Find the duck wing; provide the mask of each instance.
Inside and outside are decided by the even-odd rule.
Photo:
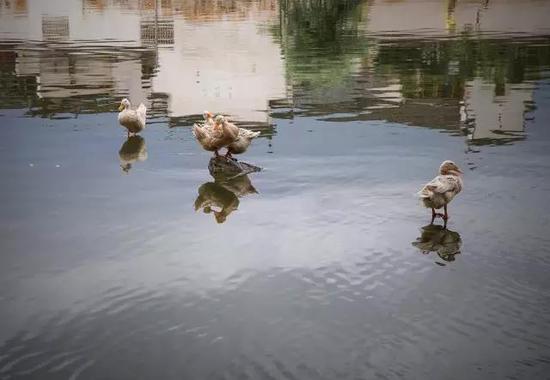
[[[140,122],[139,118],[136,111],[134,110],[123,110],[123,111],[119,113],[118,118],[119,123],[124,126],[128,128],[129,127],[133,127],[137,126]]]
[[[249,139],[253,139],[259,136],[261,132],[257,131],[252,131],[247,129],[241,128],[239,128],[239,135],[237,136]]]
[[[144,126],[145,126],[146,120],[146,111],[147,111],[146,107],[142,102],[137,109],[136,111],[137,117],[140,123]]]
[[[206,130],[203,125],[196,123],[193,126],[192,132],[195,138],[196,138],[199,140],[201,140],[207,137],[208,134]]]
[[[417,193],[420,198],[429,198],[436,194],[445,194],[450,192],[454,195],[458,194],[461,190],[462,186],[458,177],[451,175],[439,175],[432,180],[428,183]]]

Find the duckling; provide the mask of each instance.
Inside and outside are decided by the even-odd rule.
[[[119,108],[118,120],[121,125],[127,129],[129,138],[130,133],[136,134],[140,132],[145,128],[146,124],[146,107],[142,102],[136,110],[132,110],[130,102],[127,98],[123,98],[121,102]]]
[[[436,176],[433,180],[426,184],[418,193],[419,196],[422,200],[425,207],[432,209],[432,224],[436,216],[441,216],[446,224],[449,217],[448,214],[447,206],[458,193],[460,193],[463,187],[463,182],[461,176],[463,173],[457,165],[453,161],[446,160],[440,165],[439,172],[440,175]],[[435,210],[444,207],[444,214],[436,213]]]

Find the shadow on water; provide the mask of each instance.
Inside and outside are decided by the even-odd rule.
[[[450,262],[455,261],[455,256],[459,254],[462,245],[462,241],[459,233],[448,229],[440,225],[429,224],[421,228],[421,235],[411,244],[426,255],[435,252],[440,258],[446,262]]]
[[[129,173],[130,169],[132,168],[132,164],[138,161],[141,162],[147,160],[148,156],[146,144],[144,138],[138,135],[134,135],[127,138],[127,139],[122,145],[119,151],[120,166],[125,173]]]
[[[224,223],[229,215],[237,209],[240,203],[239,198],[252,194],[258,193],[252,184],[248,174],[254,172],[260,171],[260,168],[245,163],[232,160],[228,160],[223,157],[212,158],[209,163],[209,171],[215,182],[207,182],[201,185],[198,190],[199,194],[194,203],[195,211],[201,210],[207,214],[213,213],[217,223]]]

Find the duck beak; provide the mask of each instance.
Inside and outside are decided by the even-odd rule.
[[[118,108],[118,111],[122,111],[124,108],[123,104],[120,104]]]
[[[460,170],[457,166],[456,170],[458,173],[463,174],[464,174],[461,170],[461,168]]]

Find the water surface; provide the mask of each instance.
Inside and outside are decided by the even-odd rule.
[[[322,6],[313,1],[99,1],[28,1],[0,2],[0,242],[0,378],[118,379],[122,378],[333,379],[407,378],[544,379],[550,371],[550,220],[547,202],[550,195],[550,32],[546,24],[550,1],[325,1]],[[241,159],[264,169],[230,182],[217,182],[208,172],[209,155],[195,143],[190,128],[205,109],[228,115],[239,124],[263,132]],[[464,168],[465,190],[451,203],[448,229],[429,225],[430,215],[413,196],[447,158]],[[122,97],[148,105],[149,124],[141,136],[128,139],[116,121],[116,108]]]

